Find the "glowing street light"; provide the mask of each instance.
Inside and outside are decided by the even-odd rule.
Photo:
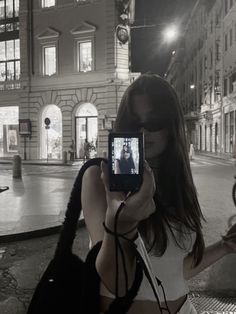
[[[191,90],[195,89],[195,85],[193,84],[191,84],[190,87],[190,89],[193,89]]]
[[[179,30],[177,26],[175,25],[172,25],[168,26],[165,30],[164,28],[163,34],[164,40],[167,42],[172,42],[178,38],[179,36]]]

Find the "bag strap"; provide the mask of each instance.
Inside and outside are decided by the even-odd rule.
[[[76,235],[77,223],[80,216],[82,207],[81,200],[81,191],[83,175],[88,168],[92,166],[96,165],[100,167],[101,162],[103,161],[107,163],[107,160],[103,158],[94,158],[87,161],[80,169],[75,181],[71,192],[69,201],[67,205],[67,209],[65,214],[65,218],[62,227],[57,245],[55,252],[55,257],[62,257],[72,252],[72,247],[74,239]]]

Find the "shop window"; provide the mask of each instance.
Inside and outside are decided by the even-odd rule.
[[[46,8],[55,6],[55,0],[42,0],[42,8]]]
[[[78,41],[77,44],[77,70],[80,72],[84,72],[91,71],[94,69],[93,64],[93,45],[92,40],[87,40],[85,41]]]
[[[17,153],[18,151],[19,140],[18,131],[19,107],[15,106],[11,106],[7,107],[0,107],[0,157],[10,157]]]
[[[49,46],[44,46],[43,49],[43,75],[51,76],[52,75],[56,74],[57,70],[57,58],[56,47],[55,45],[51,45]]]

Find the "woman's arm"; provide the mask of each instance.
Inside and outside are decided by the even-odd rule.
[[[84,175],[82,185],[82,206],[84,213],[85,221],[93,243],[103,240],[102,245],[97,257],[96,264],[97,271],[106,287],[115,295],[116,288],[116,259],[115,240],[114,236],[104,231],[102,224],[104,220],[107,227],[114,232],[114,221],[117,210],[125,197],[125,193],[115,192],[110,192],[108,181],[109,179],[107,166],[103,164],[102,179],[100,169],[95,166],[88,169]],[[143,184],[139,192],[131,196],[126,202],[125,206],[118,219],[117,232],[123,234],[130,230],[137,225],[139,221],[146,218],[152,213],[155,208],[152,198],[154,191],[154,181],[151,170],[145,170]],[[132,244],[128,241],[120,239],[120,241],[125,258],[128,277],[128,288],[133,283],[136,263],[135,252]],[[123,266],[120,253],[118,256],[119,277],[118,295],[123,296],[126,292],[126,283]],[[128,236],[132,239],[137,230],[133,230]]]
[[[93,166],[87,169],[83,177],[82,188],[82,206],[86,225],[93,245],[99,241],[103,241],[102,246],[98,255],[96,263],[97,270],[105,286],[114,294],[115,292],[115,247],[114,236],[104,232],[103,222],[105,222],[109,229],[114,230],[114,220],[110,214],[106,216],[107,210],[106,192],[105,191],[104,185],[101,179],[101,172],[100,168],[96,166]],[[130,288],[132,281],[133,283],[135,268],[135,254],[129,242],[124,240],[121,240],[122,247],[125,255],[126,265],[128,273],[128,282]],[[119,280],[120,284],[119,290],[122,296],[125,290],[125,283],[123,267],[119,255],[118,266],[120,270],[120,276]],[[131,228],[130,223],[123,223],[123,227],[119,227],[119,233],[124,233]],[[117,209],[123,199],[123,195],[116,203]],[[135,231],[131,234],[129,234],[129,237],[133,237]]]
[[[195,267],[194,265],[193,256],[190,254],[185,257],[184,262],[183,268],[184,274],[184,278],[187,280],[195,276],[202,271],[223,257],[227,254],[227,251],[224,246],[221,240],[212,245],[207,247],[204,252],[202,260],[199,265]]]
[[[223,236],[221,241],[219,241],[212,245],[207,247],[204,252],[202,260],[198,266],[194,267],[193,261],[193,257],[190,253],[184,260],[184,266],[183,264],[184,270],[184,278],[188,280],[189,279],[193,277],[203,270],[210,266],[223,257],[231,253],[236,253],[236,224],[230,228],[225,236]]]

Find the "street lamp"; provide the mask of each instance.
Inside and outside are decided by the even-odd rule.
[[[163,36],[164,40],[165,41],[169,43],[175,41],[179,36],[179,30],[177,26],[177,25],[172,24],[174,25],[171,25],[165,28],[163,32]]]

